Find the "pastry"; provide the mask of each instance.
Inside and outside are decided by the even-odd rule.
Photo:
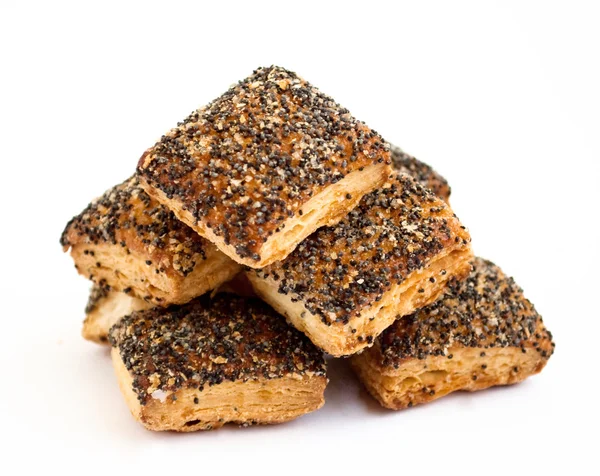
[[[239,272],[240,266],[222,253],[218,249],[175,218],[174,214],[143,191],[136,177],[132,178],[109,190],[68,223],[61,237],[61,243],[65,251],[70,250],[78,272],[101,286],[108,286],[114,291],[121,291],[154,304],[164,306],[175,303],[184,303],[221,285]]]
[[[406,173],[412,176],[425,187],[429,189],[437,196],[448,203],[451,192],[451,188],[445,178],[436,172],[432,167],[408,154],[398,147],[391,145],[390,148],[393,168],[399,172]]]
[[[107,286],[93,285],[85,311],[86,315],[83,325],[82,336],[87,340],[103,344],[108,342],[108,333],[110,328],[121,318],[135,311],[148,309],[153,307],[153,304],[125,293],[113,291]]]
[[[274,66],[259,69],[205,107],[198,109],[142,155],[138,165],[139,180],[146,191],[174,212],[176,216],[234,260],[249,267],[260,268],[285,257],[307,236],[321,226],[334,224],[356,206],[363,195],[382,185],[391,170],[389,148],[378,134],[352,117],[348,111],[292,72]]]
[[[440,300],[396,322],[379,337],[373,347],[351,358],[352,367],[368,390],[383,406],[396,410],[431,401],[458,390],[475,391],[498,385],[513,384],[541,371],[554,351],[552,335],[544,326],[542,319],[533,306],[524,296],[522,290],[494,264],[481,258],[475,258],[470,276],[462,282],[452,279],[446,292]]]
[[[284,422],[320,408],[324,402],[324,391],[327,381],[323,355],[305,336],[289,326],[269,306],[254,298],[245,298],[220,292],[212,299],[207,294],[184,305],[136,312],[120,320],[110,331],[113,362],[121,390],[134,417],[150,430],[191,431],[213,429],[230,422],[246,425]]]
[[[469,260],[472,255],[469,234],[447,205],[407,174],[394,174],[382,188],[367,195],[349,215],[334,226],[322,228],[303,241],[284,261],[275,263],[261,270],[248,270],[247,274],[257,294],[287,318],[297,328],[308,335],[315,344],[334,356],[349,355],[371,345],[376,337],[396,319],[432,302],[443,292],[446,282],[452,277],[466,277],[470,270]]]

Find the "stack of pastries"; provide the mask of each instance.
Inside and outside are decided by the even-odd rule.
[[[401,409],[430,401],[457,390],[475,390],[515,383],[541,371],[554,350],[552,336],[520,288],[492,262],[473,256],[469,232],[449,206],[450,186],[435,170],[396,148],[315,87],[288,70],[276,67],[260,68],[205,107],[196,110],[142,154],[134,174],[93,201],[67,224],[60,241],[65,251],[69,250],[79,273],[93,281],[83,328],[85,339],[109,345],[119,385],[133,416],[150,430],[194,431],[217,428],[229,422],[245,425],[285,422],[322,407],[327,381],[325,356],[348,357],[355,373],[375,399],[387,408]]]

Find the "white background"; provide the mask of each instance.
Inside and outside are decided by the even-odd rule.
[[[4,438],[0,466],[19,473],[31,468],[48,473],[135,471],[140,474],[228,472],[365,472],[395,474],[541,473],[554,468],[570,474],[598,474],[598,437],[597,370],[599,325],[600,209],[598,198],[600,175],[600,11],[597,2],[363,2],[359,4],[279,0],[269,5],[251,0],[236,6],[222,2],[120,4],[0,2],[0,150],[2,341],[1,433]],[[326,407],[287,425],[179,435],[149,433],[132,419],[120,395],[106,350],[81,339],[79,332],[89,284],[74,271],[70,258],[62,254],[58,241],[64,224],[94,197],[131,174],[141,153],[180,119],[262,65],[284,65],[311,81],[388,139],[437,168],[453,185],[452,206],[472,233],[476,253],[495,261],[518,280],[555,335],[558,350],[543,373],[516,387],[453,396],[400,413],[384,411],[362,391],[343,361],[332,362]]]

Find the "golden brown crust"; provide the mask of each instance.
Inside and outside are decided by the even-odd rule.
[[[233,253],[227,239],[215,234],[214,228],[207,228],[199,221],[194,228],[218,247],[223,253],[227,254],[237,261],[250,267],[259,268],[283,259],[311,232],[323,226],[334,225],[351,209],[357,204],[364,193],[384,184],[388,174],[388,166],[384,164],[376,164],[365,167],[362,171],[352,172],[338,182],[329,186],[306,202],[296,216],[287,220],[277,232],[264,239],[261,248],[262,255],[268,257],[256,262],[249,258],[243,258]],[[142,177],[141,182],[147,192],[158,200],[172,208],[175,214],[182,222],[191,223],[195,222],[193,215],[168,197],[163,191],[149,186]]]
[[[323,394],[327,381],[323,354],[301,334],[289,326],[270,308],[259,300],[220,293],[211,299],[207,294],[183,306],[174,306],[168,309],[158,308],[134,313],[122,319],[111,329],[110,338],[113,349],[113,361],[121,389],[134,417],[151,430],[191,431],[217,428],[228,422],[244,424],[284,422],[321,407],[324,402]]]
[[[438,301],[396,322],[379,337],[373,347],[352,358],[352,365],[371,394],[388,408],[398,409],[430,401],[457,390],[478,390],[492,386],[516,383],[542,370],[555,349],[551,333],[544,327],[542,319],[517,285],[492,263],[476,257],[472,262],[473,270],[467,279],[461,282],[452,279],[445,294]]]
[[[393,168],[399,172],[408,174],[414,177],[419,183],[433,192],[437,196],[449,204],[451,189],[446,179],[435,171],[432,167],[427,164],[404,152],[401,148],[391,145],[390,148]]]
[[[352,117],[347,110],[290,71],[277,67],[259,69],[207,106],[194,112],[143,155],[138,164],[138,172],[147,191],[175,212],[177,216],[235,260],[250,267],[261,267],[284,257],[305,237],[320,226],[334,223],[356,205],[361,196],[381,185],[389,172],[390,156],[387,146],[379,135]],[[354,183],[354,197],[344,201],[342,192],[327,196],[322,194],[337,183],[339,189]],[[287,230],[296,228],[298,222],[302,223],[297,235],[279,240],[278,246],[268,246]],[[310,200],[320,196],[327,199],[317,206]],[[301,217],[313,213],[312,219]]]
[[[287,325],[270,307],[257,299],[240,297],[225,293],[220,293],[212,298],[206,294],[183,306],[173,306],[167,309],[157,308],[134,313],[120,320],[110,331],[110,343],[117,349],[133,379],[132,386],[142,406],[153,400],[153,393],[158,391],[171,396],[181,389],[202,390],[226,381],[245,382],[260,379],[274,379],[286,376],[325,376],[325,364],[322,353],[303,335]]]
[[[431,302],[442,292],[445,281],[452,276],[465,277],[470,269],[468,262],[471,256],[470,236],[447,205],[408,175],[394,174],[384,187],[364,197],[357,208],[335,226],[320,229],[299,245],[284,261],[275,263],[261,270],[250,270],[246,273],[258,294],[310,337],[312,341],[333,355],[348,355],[372,344],[375,337],[397,318]]]
[[[256,379],[243,382],[227,381],[217,385],[206,387],[202,390],[183,388],[168,396],[162,394],[145,405],[141,405],[132,386],[132,378],[116,348],[112,352],[113,362],[121,390],[133,416],[149,430],[186,432],[216,429],[227,423],[235,423],[245,426],[257,424],[274,424],[286,422],[323,407],[324,401],[324,392],[328,379],[322,375],[307,376],[289,375],[272,379],[260,377]]]
[[[65,250],[69,249],[79,272],[101,286],[128,293],[135,297],[163,306],[172,303],[182,303],[218,286],[235,275],[239,270],[239,266],[217,250],[214,245],[200,237],[186,225],[175,218],[174,214],[143,191],[137,178],[133,177],[107,191],[103,196],[89,204],[87,208],[68,223],[60,240]]]

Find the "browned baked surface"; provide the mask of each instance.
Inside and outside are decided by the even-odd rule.
[[[370,392],[386,407],[398,409],[430,401],[456,390],[478,390],[492,386],[516,383],[542,370],[554,350],[552,335],[544,326],[541,317],[516,283],[491,262],[480,258],[472,260],[473,270],[467,279],[461,282],[451,279],[447,291],[438,301],[396,322],[379,337],[373,347],[352,358],[352,364]]]
[[[269,238],[291,227],[291,223],[312,211],[310,200],[353,173],[365,172],[365,176],[387,173],[390,156],[387,146],[378,134],[351,116],[347,110],[294,73],[279,67],[260,68],[205,107],[194,112],[144,154],[138,163],[138,172],[147,191],[173,210],[196,231],[217,244],[222,251],[243,264],[259,267],[273,260],[283,258],[307,233],[289,243],[288,249],[265,252],[265,245]],[[325,221],[331,224],[357,203],[360,197],[380,184],[379,180],[346,199],[345,205],[332,196],[318,209],[338,207]],[[322,226],[321,220],[310,227]]]
[[[430,189],[436,195],[448,203],[451,193],[451,189],[446,179],[438,173],[429,165],[404,152],[401,148],[391,145],[390,148],[393,168],[399,172],[406,173],[412,176],[425,187]]]
[[[315,343],[334,355],[346,355],[372,344],[374,338],[396,318],[432,301],[443,289],[443,284],[451,275],[464,276],[469,272],[468,260],[471,255],[469,234],[446,204],[408,175],[394,174],[384,187],[363,197],[359,205],[335,226],[322,228],[303,241],[284,261],[275,263],[261,270],[249,270],[247,274],[259,295],[287,317],[296,326],[308,334]],[[375,312],[381,306],[385,306],[385,327],[379,325],[375,322],[382,319],[382,312]],[[404,306],[410,297],[412,301],[408,309]],[[320,321],[323,325],[317,326],[314,320]],[[365,318],[373,324],[365,325]]]
[[[188,300],[217,286],[234,275],[240,268],[223,255],[209,242],[199,236],[190,228],[175,218],[174,214],[147,194],[140,186],[137,177],[132,177],[108,191],[90,204],[67,224],[60,241],[65,251],[69,249],[79,272],[104,288],[108,287],[161,305]],[[221,273],[215,273],[214,267],[218,267]]]
[[[122,319],[111,329],[110,340],[115,350],[116,363],[124,365],[130,380],[124,391],[134,415],[151,429],[166,429],[186,431],[220,426],[227,421],[242,423],[269,423],[279,421],[277,415],[274,420],[267,401],[261,406],[260,393],[253,393],[253,408],[222,409],[226,402],[220,401],[214,414],[207,412],[207,402],[221,384],[228,391],[220,396],[221,400],[233,392],[242,407],[245,384],[258,382],[270,392],[278,390],[268,383],[286,382],[278,391],[283,392],[296,382],[310,390],[305,397],[311,401],[302,406],[296,402],[293,415],[286,410],[285,398],[277,401],[278,413],[284,420],[322,406],[326,375],[323,355],[306,337],[291,327],[268,306],[259,300],[223,293],[211,298],[205,295],[185,305],[136,312]],[[167,406],[178,401],[178,396],[185,395],[190,406]],[[169,415],[169,407],[178,413],[160,421],[155,415]],[[125,390],[133,392],[138,402],[131,402]],[[296,398],[298,389],[294,387],[286,398]],[[195,410],[203,410],[201,419]]]

